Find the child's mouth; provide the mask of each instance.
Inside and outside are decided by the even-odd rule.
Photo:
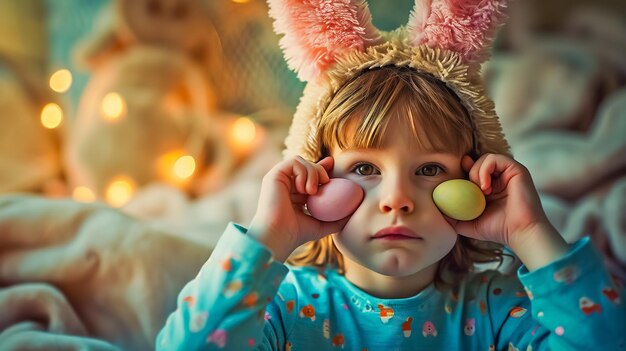
[[[387,235],[375,237],[372,239],[383,240],[411,240],[420,239],[416,237],[411,237],[399,234],[390,234],[388,235]]]
[[[403,226],[395,226],[391,227],[388,227],[381,230],[371,237],[371,239],[390,240],[410,240],[421,239],[421,237],[414,232],[408,228]]]

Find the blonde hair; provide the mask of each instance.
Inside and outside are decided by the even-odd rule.
[[[459,155],[472,154],[476,152],[475,128],[467,111],[455,93],[442,82],[428,74],[405,67],[389,66],[366,71],[350,80],[336,92],[317,125],[316,139],[321,148],[321,158],[328,156],[333,145],[337,145],[342,148],[380,148],[389,121],[394,118],[400,118],[412,132],[418,145],[429,150],[454,153]],[[440,262],[435,282],[439,284],[446,284],[445,274],[451,273],[458,276],[470,272],[475,263],[502,262],[502,251],[500,246],[460,236],[452,250]],[[322,239],[308,243],[290,257],[288,261],[292,265],[325,267],[329,265],[336,267],[340,273],[344,272],[343,257],[335,245],[330,235]]]

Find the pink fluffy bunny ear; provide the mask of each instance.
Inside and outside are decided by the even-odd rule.
[[[378,43],[381,38],[380,32],[371,24],[371,14],[366,2],[361,0],[268,0],[270,16],[274,19],[274,28],[277,33],[285,35],[280,39],[280,45],[284,52],[288,66],[298,73],[298,78],[304,81],[314,80],[331,65],[335,62],[338,55],[353,50],[363,51],[366,47]]]
[[[506,6],[506,0],[416,0],[414,8],[409,18],[407,33],[412,45],[426,45],[432,48],[445,49],[459,53],[466,63],[481,63],[489,57],[489,49],[492,43],[495,32],[504,19],[504,10]]]

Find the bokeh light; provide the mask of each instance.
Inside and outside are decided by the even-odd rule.
[[[239,117],[233,124],[230,130],[230,139],[232,144],[239,150],[245,150],[249,149],[254,142],[256,134],[256,127],[254,123],[250,118],[246,117]]]
[[[54,103],[48,103],[43,107],[40,118],[42,124],[45,128],[52,129],[57,128],[61,123],[63,119],[63,112],[61,108],[58,104]]]
[[[131,179],[127,177],[122,176],[114,179],[109,185],[106,190],[105,196],[106,200],[111,206],[116,207],[120,207],[127,203],[130,200],[134,193],[136,188],[135,184]]]
[[[175,176],[181,179],[186,179],[192,176],[195,170],[196,166],[195,160],[192,156],[188,155],[184,155],[176,160],[174,167],[174,172]]]
[[[176,185],[183,185],[194,173],[196,169],[196,160],[184,150],[173,150],[162,155],[157,162],[157,166],[160,177],[171,184]]]
[[[72,83],[72,76],[71,72],[67,69],[60,69],[55,72],[50,76],[49,83],[50,88],[54,91],[58,93],[63,93],[67,91],[71,87]]]
[[[103,116],[107,119],[112,121],[121,118],[125,114],[126,110],[126,104],[124,100],[121,95],[115,92],[110,92],[103,97],[101,105],[101,109]]]

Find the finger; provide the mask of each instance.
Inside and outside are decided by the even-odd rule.
[[[330,156],[323,159],[316,164],[319,168],[320,182],[320,184],[327,184],[330,179],[330,174],[332,171],[334,164],[334,159]]]
[[[308,166],[307,167],[308,173],[307,182],[306,186],[307,194],[312,195],[316,194],[319,186],[319,175],[317,171],[313,166],[310,170]]]
[[[322,166],[329,176],[332,172],[332,170],[334,166],[334,161],[333,157],[329,156],[328,156],[318,162],[318,164]]]
[[[481,187],[486,195],[490,194],[493,189],[493,179],[499,176],[510,164],[506,158],[496,155],[492,155],[492,157],[489,157],[481,167],[479,171],[479,177],[481,180]]]
[[[329,182],[330,178],[328,173],[327,168],[332,169],[332,165],[334,161],[333,161],[331,157],[327,157],[321,161],[319,161],[323,163],[309,163],[309,165],[313,167],[314,170],[317,174],[317,179],[318,183],[315,184],[315,188],[313,192],[309,192],[310,195],[317,193],[320,184],[325,184]]]
[[[311,195],[315,194],[319,185],[319,179],[318,168],[319,166],[304,159],[299,156],[298,161],[301,165],[303,165],[306,170],[306,174],[305,193]]]
[[[293,158],[286,159],[274,166],[263,178],[264,187],[275,182],[283,183],[286,186],[289,193],[304,193],[304,180],[306,180],[306,175],[305,168],[297,161],[298,157],[291,157]]]
[[[480,188],[481,184],[479,176],[479,170],[489,154],[485,154],[480,157],[476,162],[474,162],[469,172],[469,180],[476,184],[477,184]]]
[[[291,173],[293,174],[293,182],[295,189],[297,193],[306,194],[307,171],[305,165],[297,161],[292,163],[292,169]]]
[[[461,160],[461,164],[462,168],[465,172],[469,174],[470,171],[475,162],[469,155],[464,155],[462,159]]]
[[[348,216],[344,218],[333,222],[321,222],[321,226],[320,229],[322,233],[327,235],[328,234],[337,233],[341,231],[345,226],[348,222],[352,216]]]
[[[496,163],[491,160],[491,162],[487,161],[483,164],[479,171],[480,186],[483,191],[488,196],[491,192],[492,182],[492,175],[496,167]]]
[[[482,156],[476,162],[473,166],[470,172],[470,180],[479,186],[482,191],[485,195],[489,195],[492,190],[491,177],[493,170],[489,170],[493,165],[495,155],[491,154],[487,154]]]

